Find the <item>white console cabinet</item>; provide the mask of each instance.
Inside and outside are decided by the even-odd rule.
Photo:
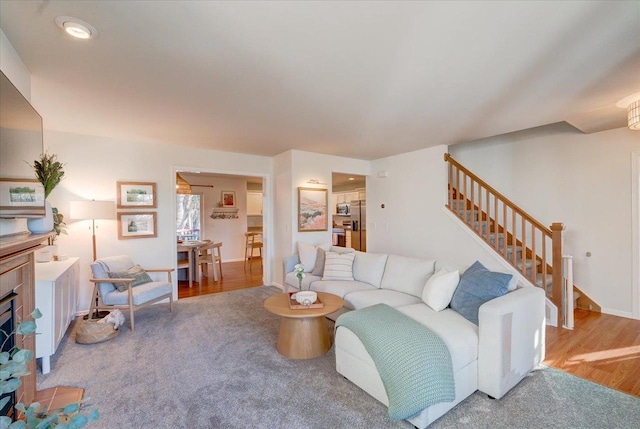
[[[77,300],[77,293],[79,278],[79,258],[70,258],[63,261],[55,261],[35,264],[35,307],[39,309],[43,317],[37,320],[36,351],[36,358],[42,358],[42,373],[47,374],[50,370],[50,356],[54,354],[69,325],[75,316]]]

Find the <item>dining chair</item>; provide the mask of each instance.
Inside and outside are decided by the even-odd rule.
[[[134,331],[134,311],[138,309],[162,300],[168,299],[171,312],[173,308],[171,273],[173,268],[148,269],[143,270],[139,265],[135,265],[131,258],[125,255],[120,256],[106,257],[97,260],[91,264],[92,277],[88,280],[94,284],[94,288],[89,315],[93,317],[94,311],[114,309],[129,309],[130,327]],[[155,272],[166,272],[168,281],[155,281],[147,274]]]
[[[263,243],[258,239],[262,234],[251,232],[245,232],[245,253],[244,268],[246,272],[246,268],[247,262],[249,263],[250,273],[251,273],[253,259],[255,258],[254,254],[254,250],[258,249],[261,268],[262,270],[262,251]]]
[[[214,281],[219,281],[223,277],[222,272],[222,262],[221,253],[222,241],[217,243],[211,243],[200,248],[198,264],[202,269],[202,276],[207,277],[209,263],[212,266]]]

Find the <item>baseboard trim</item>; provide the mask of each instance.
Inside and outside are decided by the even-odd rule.
[[[627,312],[614,309],[606,308],[601,308],[601,313],[607,314],[615,316],[627,318],[631,319],[635,319],[632,312]]]

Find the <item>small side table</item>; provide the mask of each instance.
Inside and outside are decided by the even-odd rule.
[[[309,359],[324,355],[330,349],[331,344],[325,317],[326,315],[334,312],[343,306],[343,299],[335,295],[322,292],[317,292],[320,301],[325,305],[321,308],[293,309],[289,308],[289,293],[282,293],[272,296],[265,300],[264,306],[268,311],[281,317],[279,336],[277,346],[277,351],[284,356],[293,359]]]

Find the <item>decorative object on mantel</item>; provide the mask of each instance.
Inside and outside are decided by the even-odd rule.
[[[44,187],[35,179],[24,179],[0,178],[0,217],[6,217],[10,218],[19,217],[33,217],[40,218],[45,215],[45,206]]]
[[[216,219],[239,219],[238,212],[238,208],[233,208],[217,207],[213,209],[212,213],[209,218]]]
[[[190,184],[184,180],[180,174],[176,172],[176,194],[192,194],[192,190]]]
[[[53,214],[53,208],[46,200],[52,191],[60,182],[64,177],[65,174],[63,169],[64,165],[58,161],[55,154],[50,155],[46,152],[41,154],[40,160],[35,160],[32,166],[37,179],[44,187],[45,209],[45,218],[28,219],[27,223],[29,231],[33,233],[45,233],[54,230],[55,222]]]
[[[157,208],[156,187],[156,182],[119,182],[117,184],[117,209],[138,208]]]

